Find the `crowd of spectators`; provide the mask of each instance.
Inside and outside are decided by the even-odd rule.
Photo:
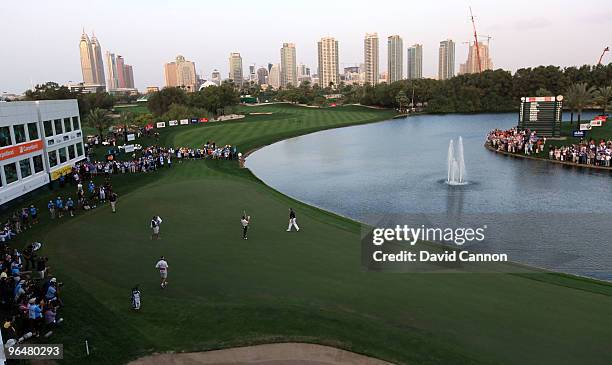
[[[29,244],[23,251],[12,247],[6,241],[1,243],[0,280],[0,304],[4,318],[1,329],[4,342],[14,344],[25,340],[31,337],[37,337],[41,335],[50,336],[54,328],[60,325],[62,319],[58,317],[58,312],[63,306],[60,293],[62,284],[56,278],[52,276],[47,257],[39,256],[38,252],[43,245],[37,242]]]
[[[607,140],[602,139],[598,141],[591,139],[587,140],[581,139],[578,143],[565,145],[548,145],[547,157],[552,160],[605,167],[611,167],[612,151],[612,140]],[[529,155],[543,153],[545,152],[546,138],[537,136],[536,132],[528,129],[524,130],[520,130],[516,128],[506,130],[501,130],[497,129],[490,132],[487,137],[487,143],[498,151],[504,151],[512,153]]]
[[[88,159],[76,165],[71,175],[74,177],[77,171],[81,177],[86,179],[103,174],[107,177],[112,174],[127,173],[146,172],[155,171],[164,167],[172,167],[173,162],[182,162],[183,160],[204,159],[219,159],[230,160],[237,159],[239,155],[235,146],[228,145],[222,146],[218,146],[213,142],[207,142],[202,148],[172,147],[163,147],[155,146],[147,147],[141,150],[140,157],[133,153],[130,159],[122,161],[111,157],[104,161],[92,161]]]
[[[581,141],[577,144],[567,145],[551,148],[549,150],[548,155],[550,159],[561,161],[566,161],[578,164],[584,164],[605,167],[611,167],[612,149],[612,140],[607,141],[602,139],[598,141],[591,139],[588,141]]]
[[[487,137],[487,141],[491,146],[499,151],[506,151],[506,152],[529,155],[533,154],[537,154],[543,151],[546,143],[546,137],[541,138],[537,136],[536,132],[528,129],[522,130],[515,128],[511,129],[505,130],[496,129],[490,132]]]

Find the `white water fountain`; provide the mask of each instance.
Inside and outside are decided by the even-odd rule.
[[[468,183],[465,180],[466,173],[465,172],[465,167],[463,147],[462,137],[459,137],[455,147],[454,142],[451,138],[449,145],[447,163],[447,184],[452,185],[464,185]]]

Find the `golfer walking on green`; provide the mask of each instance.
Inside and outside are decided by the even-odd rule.
[[[249,216],[243,215],[241,219],[241,224],[243,231],[243,239],[246,240],[247,240],[247,234],[248,228],[250,221],[251,217]]]
[[[299,227],[297,224],[296,215],[293,209],[291,208],[289,208],[289,226],[288,224],[287,232],[290,232],[293,226],[295,227],[296,231],[299,231]]]

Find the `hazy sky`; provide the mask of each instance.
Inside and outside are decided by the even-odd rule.
[[[411,1],[264,0],[254,1],[227,0],[223,1],[96,0],[18,1],[0,0],[0,22],[2,29],[0,60],[0,92],[22,92],[33,84],[49,81],[62,83],[82,80],[78,45],[83,26],[89,34],[94,31],[104,49],[122,55],[128,64],[133,65],[136,87],[163,86],[163,64],[172,60],[178,53],[195,62],[197,70],[206,79],[216,67],[227,77],[229,52],[241,52],[246,73],[250,64],[280,63],[280,48],[283,42],[296,43],[298,63],[306,63],[315,73],[317,65],[317,40],[324,36],[334,36],[339,42],[341,67],[363,62],[363,38],[366,32],[379,32],[381,72],[386,70],[387,36],[394,34],[402,35],[405,48],[414,43],[422,43],[424,76],[434,76],[437,72],[437,52],[440,39],[452,38],[456,43],[456,67],[466,59],[467,47],[463,42],[473,39],[468,7],[472,6],[480,35],[491,35],[491,53],[495,66],[510,70],[543,64],[568,65],[595,64],[605,45],[612,46],[612,1],[608,0],[519,0],[507,1],[477,0],[437,1],[433,0]],[[612,63],[612,54],[607,54],[604,61]]]

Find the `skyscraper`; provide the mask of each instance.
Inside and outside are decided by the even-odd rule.
[[[91,43],[92,55],[93,67],[92,67],[94,78],[94,83],[100,85],[105,85],[104,67],[102,57],[101,47],[94,33],[92,33]]]
[[[274,88],[274,89],[278,89],[280,86],[280,82],[281,74],[280,65],[278,64],[273,64],[270,69],[268,79],[268,85]]]
[[[398,35],[393,35],[388,37],[388,82],[390,83],[404,79],[403,78],[403,42],[402,38]]]
[[[478,54],[476,51],[476,47],[475,43],[471,43],[469,47],[468,56],[466,62],[460,65],[459,74],[474,73],[480,72],[478,61]],[[489,70],[493,70],[493,63],[490,57],[489,47],[483,43],[478,43],[478,47],[480,58],[480,62],[482,71]]]
[[[330,86],[335,87],[339,84],[339,74],[338,41],[331,37],[323,37],[318,43],[318,71],[319,85],[322,87],[326,87]]]
[[[197,91],[197,80],[195,63],[191,61],[186,60],[182,55],[178,55],[173,63],[171,62],[164,65],[165,85],[167,87],[180,87],[189,92]]]
[[[242,59],[240,53],[230,53],[229,62],[229,79],[233,80],[236,85],[241,86],[243,81],[243,72]]]
[[[259,67],[261,68],[257,69],[257,81],[259,85],[263,85],[268,83],[268,69],[265,67]]]
[[[91,43],[89,38],[87,34],[83,31],[79,44],[81,65],[83,80],[83,84],[94,84],[93,58],[91,47]]]
[[[87,86],[92,85],[105,85],[104,68],[102,58],[100,45],[96,37],[92,35],[92,41],[83,30],[79,45],[81,66],[83,79],[83,84]]]
[[[115,54],[108,51],[106,51],[105,55],[107,72],[106,70],[107,81],[106,79],[107,90],[109,91],[114,90],[118,88],[118,78]]]
[[[438,79],[441,80],[449,79],[455,76],[455,44],[452,40],[448,39],[440,42],[439,53]]]
[[[222,84],[221,83],[221,73],[216,69],[214,69],[211,74],[211,81],[218,85]]]
[[[310,82],[311,81],[310,68],[308,67],[304,64],[299,64],[297,70],[298,84],[302,84],[301,83],[306,81]]]
[[[177,82],[179,86],[190,92],[197,91],[197,83],[196,70],[195,63],[191,61],[187,61],[183,56],[180,55],[176,57]]]
[[[290,85],[294,86],[298,86],[297,79],[297,74],[296,51],[294,43],[283,43],[283,46],[280,51],[281,53],[281,86],[284,88]]]
[[[116,58],[117,74],[118,72],[117,78],[118,76],[118,88],[126,88],[126,84],[125,73],[124,71],[125,65],[123,57],[117,54]]]
[[[124,71],[125,87],[128,88],[134,88],[134,82],[133,69],[131,65],[125,65],[124,67]]]
[[[365,82],[374,85],[378,83],[379,71],[379,46],[378,37],[377,33],[366,33],[364,41],[364,53],[365,75]]]
[[[422,44],[415,44],[408,48],[407,58],[407,66],[408,64],[407,73],[407,79],[422,79]]]
[[[178,86],[177,73],[176,63],[174,62],[169,62],[164,65],[164,72],[165,86],[168,87],[174,87]]]

